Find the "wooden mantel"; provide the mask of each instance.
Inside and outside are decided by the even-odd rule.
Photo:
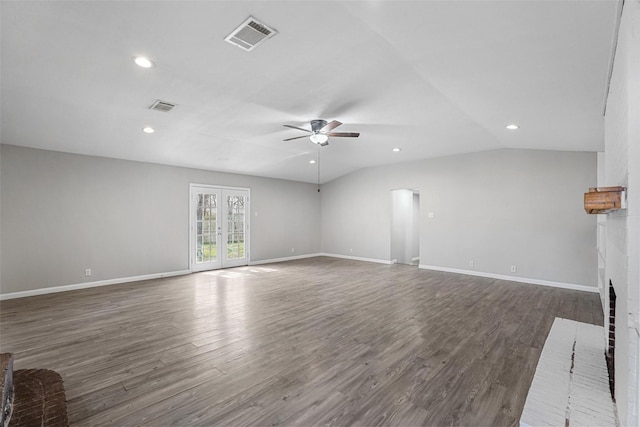
[[[626,187],[614,186],[612,187],[603,187],[589,188],[588,192],[584,194],[584,209],[589,214],[605,214],[617,210],[626,208]]]

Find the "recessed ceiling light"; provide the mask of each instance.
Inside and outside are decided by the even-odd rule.
[[[310,160],[309,162],[310,164],[314,164],[317,162],[314,160]]]
[[[510,124],[506,126],[506,129],[512,130],[516,130],[519,129],[519,126],[515,124]]]
[[[134,58],[134,62],[139,66],[143,68],[151,68],[155,66],[155,64],[149,59],[145,57],[141,56],[137,56],[135,57]]]
[[[399,148],[393,148],[393,150],[391,151],[395,152],[399,152],[402,150]]]
[[[148,134],[151,134],[155,132],[155,130],[151,127],[147,126],[142,129],[142,131]]]

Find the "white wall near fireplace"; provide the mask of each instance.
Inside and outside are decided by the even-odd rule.
[[[599,221],[599,247],[605,261],[603,283],[605,315],[608,312],[608,281],[612,281],[617,294],[615,378],[616,398],[618,406],[620,425],[640,425],[639,361],[640,303],[640,123],[637,119],[640,114],[640,61],[640,1],[626,1],[623,7],[605,116],[605,154],[599,156],[599,186],[627,186],[628,209],[607,214],[605,221]]]

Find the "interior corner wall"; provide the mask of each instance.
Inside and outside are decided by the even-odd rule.
[[[596,216],[588,215],[583,210],[583,192],[596,184],[596,153],[505,149],[493,151],[466,154],[363,169],[322,185],[322,251],[326,253],[390,261],[390,231],[391,211],[389,191],[398,188],[420,188],[420,265],[485,273],[597,287]],[[509,270],[514,264],[518,268],[515,274]],[[474,268],[469,267],[469,260],[474,260]]]
[[[627,187],[627,209],[606,214],[606,234],[605,281],[611,280],[616,292],[615,391],[620,425],[638,425],[640,421],[638,413],[640,409],[640,336],[640,181],[640,109],[640,1],[624,1],[618,36],[615,56],[606,107],[605,122],[605,178],[599,185]]]
[[[250,188],[251,229],[250,256],[252,262],[308,254],[317,254],[320,250],[320,199],[315,185],[290,181],[56,152],[5,145],[1,145],[0,185],[2,242],[2,270],[0,293],[5,294],[68,285],[189,270],[189,183]],[[83,275],[87,267],[93,270],[89,279]]]

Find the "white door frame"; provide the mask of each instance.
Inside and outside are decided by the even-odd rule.
[[[189,246],[188,251],[189,270],[192,272],[196,271],[195,266],[195,232],[196,223],[195,218],[196,214],[194,198],[193,197],[195,189],[202,189],[206,191],[218,191],[220,195],[225,191],[237,191],[246,192],[247,196],[246,204],[245,208],[246,212],[245,217],[245,261],[237,262],[233,262],[229,264],[225,264],[222,250],[226,250],[226,243],[223,245],[217,244],[219,255],[219,267],[213,268],[224,268],[243,265],[249,265],[250,261],[250,188],[222,186],[218,185],[189,183]],[[227,219],[221,214],[217,219],[221,224]],[[222,197],[218,203],[223,202]]]

